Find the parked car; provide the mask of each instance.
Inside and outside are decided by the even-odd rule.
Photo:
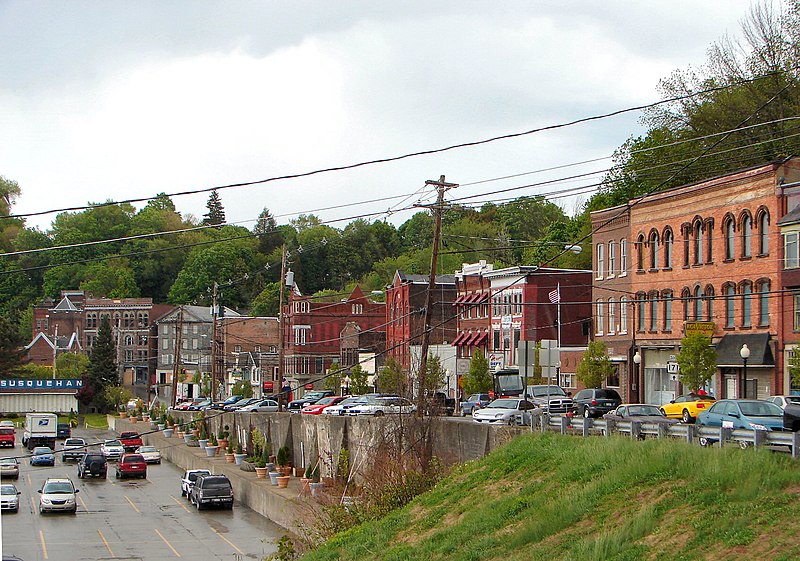
[[[567,413],[573,410],[574,405],[574,401],[571,397],[571,393],[567,392],[558,385],[546,384],[544,385],[531,385],[527,387],[527,398],[536,406],[551,414],[556,413]]]
[[[116,466],[116,470],[115,477],[118,479],[128,477],[138,477],[145,478],[147,471],[147,463],[142,455],[137,453],[124,453],[120,458]]]
[[[227,476],[223,475],[199,474],[189,493],[189,499],[190,503],[196,505],[197,509],[200,510],[208,506],[221,506],[232,509],[234,500],[234,494],[231,483]]]
[[[119,440],[126,452],[134,451],[137,448],[143,444],[141,437],[137,432],[133,431],[124,431],[120,433]]]
[[[193,469],[185,471],[181,480],[181,496],[185,496],[188,498],[192,487],[195,483],[198,476],[202,474],[210,474],[211,472],[206,469]]]
[[[88,450],[86,441],[82,438],[69,438],[65,440],[62,452],[62,461],[65,462],[72,460],[78,461]]]
[[[583,416],[584,418],[599,417],[611,411],[621,404],[622,400],[617,391],[609,388],[591,388],[578,391],[573,398],[573,410],[574,414]]]
[[[6,427],[0,426],[0,446],[7,447],[15,447],[15,429],[12,427]]]
[[[697,418],[697,425],[703,427],[725,427],[735,429],[778,431],[784,431],[784,411],[778,406],[773,403],[761,400],[737,399],[726,399],[717,401],[706,411],[701,412]],[[699,437],[700,445],[708,445],[718,439]]]
[[[800,395],[779,395],[777,396],[770,396],[765,400],[777,405],[783,409],[786,409],[786,405],[790,403],[800,405]]]
[[[307,405],[314,404],[324,397],[334,396],[333,390],[313,390],[305,393],[302,398],[296,399],[289,402],[287,409],[290,412],[299,412]]]
[[[117,439],[107,439],[101,446],[101,451],[107,460],[117,460],[125,453],[125,449],[121,442]]]
[[[484,408],[473,410],[472,417],[475,422],[482,423],[505,425],[514,425],[518,415],[522,417],[522,413],[537,408],[534,404],[527,400],[520,398],[500,398],[493,401]]]
[[[15,428],[16,426],[13,420],[1,420],[0,423],[0,427],[6,427]]]
[[[347,414],[352,416],[363,415],[371,415],[377,417],[383,416],[387,414],[406,414],[416,412],[416,407],[410,400],[400,397],[369,397],[366,401],[355,406],[347,410]]]
[[[33,447],[30,459],[30,466],[55,466],[55,454],[51,448],[43,446]]]
[[[618,421],[637,421],[645,423],[679,424],[679,420],[667,418],[658,406],[647,404],[622,404],[610,412],[603,415],[603,419]]]
[[[800,404],[798,404],[791,402],[787,402],[783,410],[784,429],[788,431],[797,432],[800,428]]]
[[[18,512],[19,506],[19,496],[21,493],[14,484],[2,484],[0,487],[0,510],[9,510],[13,512]]]
[[[63,511],[75,513],[77,509],[76,494],[79,492],[69,478],[47,478],[39,491],[40,495],[39,510],[40,514],[53,511]]]
[[[187,407],[187,410],[193,411],[206,409],[212,404],[212,400],[208,399],[202,399],[204,400],[194,402]]]
[[[89,452],[80,458],[78,462],[77,474],[80,479],[88,477],[99,477],[105,479],[107,476],[107,462],[106,457],[104,454],[97,452]]]
[[[190,406],[201,403],[201,402],[205,401],[205,398],[193,398],[195,399],[190,399],[182,401],[175,405],[174,410],[188,410]]]
[[[269,399],[265,399],[246,406],[236,410],[242,412],[277,412],[279,408],[278,402],[274,400]]]
[[[228,405],[223,408],[224,411],[236,411],[244,407],[260,401],[265,398],[258,398],[254,397],[252,398],[246,398],[232,404]]]
[[[223,401],[212,403],[208,408],[218,410],[223,410],[226,406],[235,404],[243,399],[243,396],[239,395],[235,395],[228,398]]]
[[[694,423],[699,413],[706,410],[711,407],[716,400],[713,396],[693,393],[689,393],[678,397],[668,403],[661,405],[661,409],[667,417],[680,419],[685,423]]]
[[[6,457],[4,458],[0,458],[0,478],[5,478],[18,479],[19,475],[19,464],[18,460],[14,457]]]
[[[473,393],[466,400],[460,403],[460,412],[462,417],[465,416],[472,415],[473,411],[486,406],[492,401],[490,395],[487,393]]]
[[[67,423],[57,423],[57,430],[56,439],[65,439],[71,437],[71,426]]]
[[[350,396],[337,404],[328,407],[323,410],[323,414],[328,415],[346,415],[347,410],[355,406],[363,403],[367,400],[367,396],[360,395],[358,396]]]
[[[302,414],[315,415],[320,415],[328,407],[336,405],[345,400],[348,396],[330,396],[321,399],[315,403],[305,406],[301,411]]]
[[[140,454],[144,459],[146,463],[151,464],[161,464],[161,452],[154,446],[144,445],[137,448],[136,453]]]

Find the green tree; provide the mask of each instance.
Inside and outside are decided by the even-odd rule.
[[[106,386],[102,393],[102,397],[106,404],[114,410],[112,411],[122,411],[124,406],[133,396],[133,395],[129,389],[119,386]]]
[[[276,221],[268,209],[264,208],[259,215],[258,219],[252,233],[258,235],[258,250],[264,254],[269,254],[283,244],[283,238],[279,229]]]
[[[370,390],[368,383],[368,374],[358,363],[356,365],[350,368],[347,374],[350,380],[349,385],[350,393],[354,395],[361,395],[366,393]]]
[[[387,358],[386,363],[377,376],[377,380],[376,384],[379,391],[389,393],[395,393],[399,395],[407,395],[408,385],[408,379],[406,374],[403,370],[401,364],[393,357]]]
[[[428,394],[440,389],[445,383],[445,373],[442,367],[440,358],[437,355],[429,354],[427,361],[424,392]]]
[[[107,260],[107,261],[92,263],[84,268],[84,279],[80,283],[79,288],[87,293],[97,297],[120,298],[134,298],[140,295],[134,272],[126,265],[119,260]]]
[[[694,392],[707,384],[716,371],[717,352],[711,345],[711,338],[700,334],[685,336],[681,341],[681,348],[676,358],[680,369],[679,378],[682,384]]]
[[[279,312],[279,302],[280,282],[275,282],[267,285],[250,304],[251,314],[258,317],[277,317]]]
[[[789,371],[791,382],[791,387],[794,388],[800,387],[800,349],[795,348],[789,361]]]
[[[104,316],[100,324],[97,336],[92,347],[88,372],[88,383],[94,396],[96,405],[102,408],[108,405],[104,400],[106,388],[119,385],[119,380],[116,361],[116,350],[108,317]]]
[[[489,363],[481,349],[476,348],[473,353],[469,370],[462,378],[462,385],[463,389],[466,394],[481,393],[485,393],[493,390],[493,379],[489,370]]]
[[[341,381],[343,377],[341,367],[338,362],[333,362],[328,369],[323,385],[324,389],[331,390],[338,394],[341,390],[342,385]]]
[[[606,379],[614,373],[615,367],[608,357],[606,343],[599,341],[590,341],[576,370],[576,378],[588,388],[599,388]]]
[[[218,226],[222,225],[226,222],[225,211],[218,193],[216,189],[212,191],[206,204],[208,211],[204,216],[203,224],[207,225]]]
[[[19,336],[19,331],[16,325],[6,317],[0,315],[0,377],[4,377],[15,374],[23,364],[24,360],[24,350],[21,345],[22,341]]]
[[[81,379],[87,375],[90,362],[88,355],[80,353],[62,353],[57,356],[56,361],[56,374],[58,378],[67,379]]]
[[[232,395],[238,395],[243,397],[241,398],[249,398],[253,397],[253,389],[252,384],[248,381],[241,380],[237,380],[232,387]]]

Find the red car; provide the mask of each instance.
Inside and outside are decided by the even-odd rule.
[[[6,446],[15,447],[15,432],[14,428],[10,427],[0,427],[0,446]]]
[[[301,411],[302,414],[318,415],[322,414],[323,410],[328,407],[337,404],[350,396],[331,396],[329,397],[325,397],[313,404],[305,406]]]
[[[137,476],[142,478],[146,478],[147,464],[141,454],[133,453],[124,453],[121,457],[116,466],[116,478],[122,478],[130,476]]]

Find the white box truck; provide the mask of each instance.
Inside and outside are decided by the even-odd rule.
[[[53,413],[26,413],[26,418],[23,436],[22,444],[30,450],[37,446],[47,446],[54,450],[56,441],[57,431],[57,415]]]

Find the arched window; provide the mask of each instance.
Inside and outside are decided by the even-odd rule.
[[[769,254],[769,212],[763,209],[758,216],[759,255],[764,256]]]
[[[663,304],[663,327],[664,331],[672,331],[672,311],[673,293],[669,290],[665,290],[662,296]]]
[[[691,249],[690,244],[692,229],[692,225],[687,223],[682,225],[684,252],[683,267],[689,267],[690,261],[690,253]]]
[[[705,263],[713,263],[713,242],[714,220],[713,218],[709,218],[705,220],[704,227],[704,233],[706,240],[705,259]]]
[[[742,219],[742,257],[752,257],[752,219],[749,214],[745,214]]]
[[[605,243],[598,243],[596,246],[596,278],[601,280],[604,276],[605,266]]]
[[[615,275],[617,266],[616,259],[616,241],[612,240],[608,242],[608,276],[611,277]]]
[[[627,273],[627,239],[622,238],[619,243],[620,276],[625,276]]]
[[[703,223],[698,219],[693,226],[694,242],[693,247],[694,264],[702,264],[704,260],[704,228]]]
[[[701,320],[703,316],[703,302],[701,289],[699,285],[695,286],[693,294],[693,316],[695,320]]]
[[[637,271],[644,271],[643,263],[644,255],[643,256],[644,250],[644,244],[645,242],[644,235],[640,234],[637,239],[636,247],[637,258],[636,256],[637,262]]]
[[[637,330],[644,333],[646,326],[646,320],[645,316],[646,312],[646,295],[643,293],[637,293]]]
[[[672,230],[668,228],[665,231],[663,237],[663,250],[664,260],[663,258],[664,267],[668,269],[672,268],[672,254],[673,244],[674,240]]]
[[[605,321],[604,306],[604,302],[601,298],[596,301],[596,329],[595,333],[598,335],[603,335],[603,329]]]
[[[713,285],[707,285],[704,292],[706,301],[706,314],[705,319],[711,322],[714,318],[714,313],[713,309],[715,292]]]
[[[723,290],[725,301],[725,326],[732,329],[735,325],[735,286],[731,283],[729,283],[724,286]]]
[[[769,325],[769,308],[770,286],[770,280],[761,280],[758,285],[759,311],[759,317],[758,326],[763,327]]]
[[[752,284],[748,281],[743,282],[741,287],[742,301],[742,327],[752,327]]]
[[[651,292],[649,296],[650,310],[650,331],[658,331],[658,316],[659,296],[657,292]]]
[[[650,233],[649,240],[650,250],[650,254],[649,269],[658,269],[658,258],[659,238],[657,232],[654,231]]]
[[[126,335],[124,338],[124,345],[127,346],[132,346],[133,344],[133,337],[130,335]]]
[[[616,318],[616,301],[612,298],[608,298],[608,334],[613,334],[617,331]]]
[[[683,288],[681,294],[681,298],[683,313],[683,318],[685,322],[691,320],[691,293],[689,288]]]
[[[627,334],[627,322],[628,316],[627,307],[629,303],[626,296],[622,296],[620,299],[620,316],[619,333],[623,334]]]
[[[735,223],[732,217],[726,217],[724,223],[725,255],[725,260],[730,260],[734,259],[735,253]]]

